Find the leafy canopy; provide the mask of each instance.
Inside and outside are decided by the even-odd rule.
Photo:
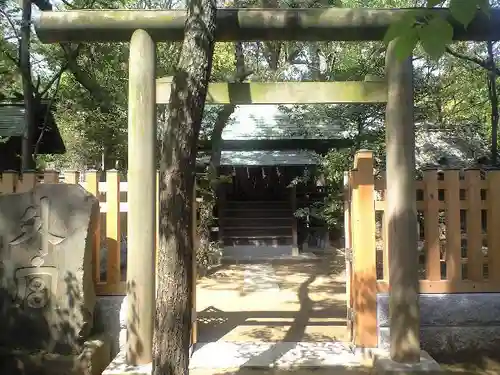
[[[446,0],[427,0],[426,7],[417,12],[408,12],[390,26],[386,33],[384,40],[386,44],[395,39],[395,52],[399,58],[403,59],[410,56],[419,43],[426,53],[433,59],[438,60],[445,52],[448,45],[452,42],[454,30],[449,21],[441,15],[430,11],[430,9],[443,6]],[[483,12],[489,15],[490,5],[489,0],[449,0],[449,10],[452,17],[466,28],[468,27],[478,12]]]

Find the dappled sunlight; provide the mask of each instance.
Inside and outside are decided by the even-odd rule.
[[[354,275],[352,282],[353,288],[353,295],[354,309],[356,312],[355,321],[357,336],[353,338],[355,344],[366,347],[376,347],[377,330],[376,311],[376,281],[375,277],[362,275],[364,274],[360,272]]]
[[[224,291],[222,290],[233,291],[238,290],[242,287],[244,270],[245,269],[243,265],[227,265],[204,277],[199,279],[197,283],[197,289],[202,289],[217,290]]]
[[[198,316],[199,342],[228,341],[248,342],[313,341],[323,342],[347,340],[346,305],[346,292],[344,278],[340,275],[343,271],[336,266],[332,268],[333,258],[325,256],[321,261],[315,261],[281,264],[277,262],[258,264],[225,265],[210,275],[199,280],[196,298]],[[252,274],[258,278],[257,284],[249,283]],[[270,274],[265,274],[266,269]]]
[[[261,368],[257,369],[247,368],[242,368],[238,369],[194,369],[190,370],[190,375],[310,375],[312,368],[290,369],[271,369],[273,368],[265,369]],[[338,367],[334,368],[328,367],[330,368],[314,368],[314,375],[330,375],[334,373],[337,375],[346,375],[350,374],[354,375],[359,374],[370,374],[372,370],[370,367],[362,367],[352,368]]]

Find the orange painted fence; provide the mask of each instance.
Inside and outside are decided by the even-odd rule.
[[[485,171],[477,169],[457,170],[434,170],[423,170],[421,178],[416,178],[415,196],[417,209],[419,241],[418,240],[420,287],[421,293],[455,293],[500,292],[500,170]],[[369,151],[359,151],[356,156],[353,170],[346,174],[346,238],[350,239],[346,246],[352,248],[353,256],[350,283],[350,304],[355,312],[354,329],[354,339],[360,346],[373,346],[376,342],[376,293],[388,291],[390,287],[389,272],[389,260],[386,238],[387,223],[384,215],[386,182],[384,177],[374,177],[373,153]]]
[[[128,183],[120,180],[120,171],[110,170],[105,173],[105,182],[101,182],[101,173],[96,171],[89,171],[82,173],[71,171],[61,173],[57,171],[46,171],[42,173],[28,172],[21,176],[14,172],[5,172],[0,175],[0,194],[30,191],[37,183],[66,183],[79,184],[99,199],[101,216],[93,239],[93,274],[97,295],[125,295],[126,265],[126,249],[127,214],[128,210],[127,199]]]

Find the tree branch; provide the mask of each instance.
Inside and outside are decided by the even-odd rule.
[[[78,57],[81,45],[78,45],[76,49],[72,49],[71,44],[67,43],[59,43],[64,53],[67,60],[67,69],[72,73],[74,77],[98,102],[102,112],[109,112],[112,106],[111,97],[103,87],[94,79],[88,74],[81,69],[77,62],[77,57]],[[34,3],[43,11],[52,11],[53,9],[52,5],[48,2],[43,0],[38,0]],[[85,8],[90,8],[95,2],[95,0],[89,0],[89,2]]]
[[[53,104],[55,98],[58,92],[60,85],[63,70],[61,70],[57,76],[56,80],[57,80],[55,91],[48,104],[46,110],[43,123],[43,126],[39,136],[35,144],[33,155],[33,159],[36,160],[36,156],[37,156],[40,144],[43,138],[43,136],[48,127],[48,123],[49,115],[51,112],[51,108]]]
[[[487,61],[479,59],[479,58],[471,56],[466,55],[453,50],[447,46],[446,51],[447,53],[455,57],[466,61],[471,62],[486,70],[491,72],[494,71],[496,75],[500,75],[500,70],[498,67],[494,66],[490,66]]]
[[[67,69],[68,65],[66,62],[60,69],[51,79],[46,86],[43,91],[39,93],[39,96],[42,97],[49,91],[53,84],[57,81],[56,92],[57,92],[60,82],[61,77],[64,72]]]
[[[218,176],[218,168],[220,164],[221,150],[221,145],[222,133],[236,107],[234,104],[225,104],[218,113],[210,138],[212,145],[209,168],[209,180],[211,184],[215,184]],[[234,42],[235,52],[235,58],[236,64],[233,82],[240,83],[246,80],[253,72],[246,69],[242,44],[242,42]]]
[[[40,100],[48,91],[52,86],[59,76],[61,76],[64,71],[68,68],[68,63],[65,63],[60,69],[60,71],[53,76],[42,92],[39,92],[39,84],[35,85],[31,82],[33,92],[35,99]],[[13,56],[7,51],[4,49],[3,51],[6,57],[16,65],[16,69],[24,76],[24,72],[20,66],[20,61]]]
[[[8,14],[9,13],[5,12],[1,7],[0,9],[0,14],[3,15],[11,27],[16,39],[19,41],[21,39],[19,33],[18,33],[14,22]]]

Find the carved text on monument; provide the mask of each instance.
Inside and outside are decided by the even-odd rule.
[[[14,272],[14,278],[16,282],[16,287],[15,298],[20,301],[24,308],[40,309],[46,307],[50,301],[51,296],[55,294],[57,290],[58,271],[55,266],[54,251],[54,246],[63,242],[65,238],[52,233],[50,229],[50,209],[48,197],[41,197],[39,205],[33,205],[28,207],[25,211],[21,219],[21,233],[7,244],[1,243],[12,255],[12,251],[24,251],[20,247],[34,241],[34,245],[39,247],[39,250],[30,257],[30,263],[23,267],[17,268]]]

